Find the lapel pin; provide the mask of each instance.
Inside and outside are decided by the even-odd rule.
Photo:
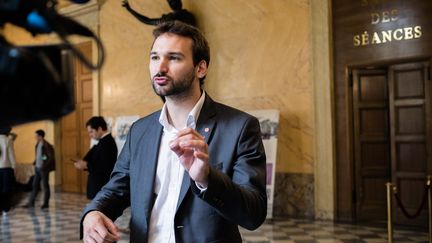
[[[204,130],[204,132],[207,132],[205,133],[209,132],[209,128],[207,126]]]

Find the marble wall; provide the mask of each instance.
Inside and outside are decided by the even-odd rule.
[[[183,5],[197,16],[200,27],[208,38],[211,48],[211,58],[209,70],[206,80],[205,88],[214,99],[243,110],[264,109],[279,109],[281,115],[277,170],[281,172],[313,173],[313,98],[311,72],[311,57],[310,2],[302,0],[286,1],[281,0],[269,1],[231,0],[205,1],[184,0]],[[100,34],[106,47],[107,57],[106,63],[101,73],[101,113],[107,116],[113,116],[137,114],[143,116],[161,107],[160,99],[154,95],[150,84],[148,70],[148,54],[153,38],[151,34],[153,27],[144,25],[124,10],[118,1],[104,1],[100,10]],[[150,17],[157,17],[170,10],[165,1],[131,1],[131,6],[141,13]]]
[[[276,173],[275,184],[274,207],[273,216],[276,218],[281,217],[310,218],[315,218],[314,205],[315,202],[314,197],[314,178],[312,174],[298,173]]]

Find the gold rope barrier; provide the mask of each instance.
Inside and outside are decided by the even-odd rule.
[[[388,242],[391,243],[393,242],[393,236],[392,215],[392,193],[395,194],[397,193],[397,188],[391,182],[387,182],[386,184],[387,192],[387,220],[388,238]],[[431,188],[432,182],[432,176],[428,175],[426,184],[427,188],[428,204],[428,210],[429,216],[428,214],[429,232],[429,242],[431,242],[432,243],[432,186]]]
[[[430,175],[429,174],[427,182],[428,192],[428,209],[429,213],[428,217],[429,221],[429,242],[432,242],[432,193],[431,184],[432,176]]]
[[[388,242],[391,243],[392,243],[393,239],[392,219],[392,189],[394,188],[392,183],[391,182],[387,182],[386,184],[387,192],[387,220],[388,238]]]

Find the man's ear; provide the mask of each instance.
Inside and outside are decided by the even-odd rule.
[[[202,78],[206,75],[207,71],[207,65],[206,61],[202,60],[198,63],[196,71],[196,74],[198,78]]]

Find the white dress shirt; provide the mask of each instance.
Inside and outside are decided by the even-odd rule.
[[[179,197],[182,182],[185,171],[183,167],[180,163],[177,155],[170,149],[169,144],[174,138],[179,131],[170,124],[167,116],[168,112],[165,104],[162,109],[159,121],[163,127],[163,131],[159,153],[156,176],[154,186],[154,192],[157,196],[151,213],[149,233],[149,243],[175,243],[174,226],[174,218]],[[205,99],[205,92],[203,92],[200,98],[194,107],[189,113],[184,128],[188,127],[194,129],[196,128],[196,123]]]

